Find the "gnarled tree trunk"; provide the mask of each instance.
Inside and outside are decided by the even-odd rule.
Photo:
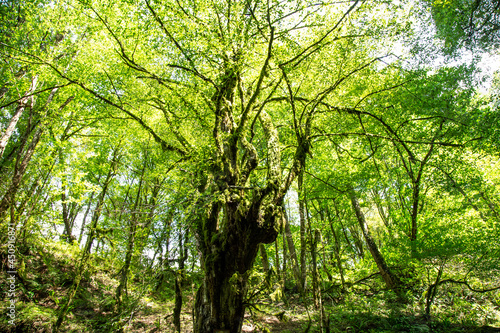
[[[280,147],[279,136],[272,119],[263,108],[254,118],[259,120],[262,130],[261,138],[266,144],[266,158],[267,170],[264,187],[248,187],[249,179],[259,163],[256,149],[246,135],[251,126],[247,119],[261,88],[271,55],[274,30],[271,26],[268,54],[261,71],[255,90],[243,110],[238,126],[234,120],[235,91],[241,78],[238,67],[239,56],[236,52],[232,58],[226,58],[225,73],[221,77],[216,91],[211,100],[215,116],[213,135],[215,146],[214,161],[198,189],[200,194],[196,207],[194,231],[200,252],[202,267],[205,273],[203,284],[198,291],[195,304],[195,315],[194,332],[199,333],[211,333],[219,329],[235,333],[240,333],[244,316],[249,274],[258,253],[260,243],[270,243],[275,241],[280,229],[283,199],[286,191],[300,169],[300,163],[295,163],[285,183],[282,182]]]
[[[214,229],[210,236],[205,238],[200,241],[202,257],[202,264],[205,271],[205,277],[202,285],[197,294],[195,308],[195,332],[212,332],[217,329],[225,329],[236,333],[241,331],[244,315],[244,302],[247,292],[247,284],[250,270],[258,253],[260,243],[270,243],[274,241],[279,231],[279,226],[275,221],[275,213],[262,211],[250,208],[247,215],[240,216],[236,209],[226,215],[234,215],[225,221],[226,225],[218,226],[220,230]],[[218,214],[213,214],[211,221],[205,221],[204,225],[211,225],[217,228]],[[212,213],[219,211],[217,204],[212,204]],[[227,205],[232,208],[237,208],[238,205]]]

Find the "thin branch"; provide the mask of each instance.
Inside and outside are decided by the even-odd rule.
[[[466,287],[472,291],[480,293],[484,293],[497,290],[500,290],[500,286],[495,287],[486,289],[476,289],[470,286],[470,284],[466,281],[462,281],[451,279],[446,279],[441,281],[437,284],[439,285],[447,283],[452,283],[465,285]]]
[[[243,129],[245,125],[248,118],[248,115],[259,95],[261,91],[262,84],[268,70],[269,64],[272,54],[272,49],[274,38],[274,33],[275,29],[271,25],[270,30],[270,34],[268,48],[267,52],[267,56],[261,69],[257,84],[254,92],[248,102],[242,114],[241,118],[240,123],[236,132],[237,137],[243,133]]]
[[[332,188],[338,192],[341,193],[345,193],[348,191],[346,190],[341,190],[338,188],[329,183],[313,174],[306,170],[304,170],[305,173],[309,175],[318,180],[324,184]]]
[[[183,150],[168,143],[164,140],[150,127],[140,118],[128,110],[96,92],[93,90],[87,87],[82,83],[74,79],[70,78],[60,71],[53,65],[42,61],[46,65],[56,72],[60,77],[66,79],[67,81],[77,85],[94,96],[98,99],[104,102],[109,105],[113,106],[126,114],[141,125],[144,129],[152,135],[156,142],[160,144],[163,150],[176,152],[184,156],[187,155],[187,152]],[[36,56],[32,56],[36,58]]]
[[[452,147],[463,147],[465,144],[459,144],[444,142],[423,141],[405,140],[396,140],[390,137],[371,133],[363,132],[344,132],[340,133],[328,133],[318,134],[311,136],[311,139],[320,137],[339,136],[347,136],[351,135],[371,137],[384,139],[393,142],[406,143],[415,144],[436,145]]]
[[[358,4],[361,0],[356,0],[344,14],[332,29],[331,29],[325,34],[317,41],[310,45],[293,58],[285,62],[280,64],[280,68],[288,65],[294,62],[307,52],[312,49],[319,45],[322,41],[326,39],[332,32],[336,30],[343,21],[349,14]],[[307,56],[311,55],[309,53]]]
[[[4,108],[16,103],[19,103],[22,99],[27,98],[38,95],[44,92],[51,90],[57,89],[68,86],[72,84],[70,81],[69,83],[50,87],[34,92],[30,94],[27,94],[20,98],[12,101],[6,104],[2,105],[0,105],[0,109]],[[4,44],[2,43],[0,43],[0,44]]]
[[[185,51],[171,33],[167,29],[162,20],[151,6],[149,0],[145,0],[146,4],[149,10],[162,29],[169,38],[174,43],[176,47],[183,55],[188,61],[192,67],[192,69],[187,68],[182,66],[176,66],[179,68],[190,71],[205,81],[212,83],[215,87],[215,84],[211,80],[207,78],[203,75],[197,70],[193,60],[191,58]]]

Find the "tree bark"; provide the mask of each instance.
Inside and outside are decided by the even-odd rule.
[[[239,163],[233,153],[223,154],[221,158],[222,162],[214,170],[214,183],[206,183],[205,188],[199,188],[200,192],[210,194],[217,193],[219,200],[208,199],[202,194],[196,204],[202,210],[196,216],[194,228],[201,257],[201,263],[205,274],[202,285],[197,293],[195,305],[195,315],[194,332],[199,333],[211,333],[215,330],[223,329],[233,333],[241,332],[245,309],[244,301],[248,290],[248,278],[261,242],[266,244],[274,242],[280,230],[281,212],[286,186],[281,186],[281,161],[278,134],[268,114],[262,110],[259,116],[267,144],[267,186],[263,189],[248,189],[240,184],[249,177],[248,173],[257,166],[254,162],[242,173],[237,173]],[[231,124],[223,107],[218,121],[221,131],[229,131]],[[231,141],[222,141],[217,131],[213,131],[217,142],[220,142],[221,153],[236,149]],[[231,100],[231,96],[226,96],[225,100]],[[230,83],[231,78],[225,82]]]
[[[19,104],[6,129],[2,136],[0,138],[0,158],[2,157],[9,140],[17,124],[25,109],[28,102],[30,96],[36,89],[39,76],[35,75],[32,80],[31,85],[29,89],[21,99],[19,100]]]
[[[115,174],[114,171],[115,170],[119,159],[118,156],[118,147],[114,149],[113,156],[108,173],[102,188],[101,192],[98,197],[98,201],[91,222],[85,245],[81,252],[81,257],[78,265],[76,269],[75,278],[72,285],[69,290],[67,298],[63,305],[58,310],[58,316],[53,328],[54,333],[58,333],[61,326],[65,319],[67,313],[75,295],[78,290],[82,277],[87,268],[88,259],[90,255],[91,247],[96,235],[97,224],[101,214],[106,194],[110,184]]]
[[[175,330],[175,332],[181,332],[181,318],[180,318],[182,307],[183,302],[182,291],[182,284],[184,280],[184,275],[185,261],[187,260],[188,254],[186,246],[186,243],[188,239],[188,235],[186,231],[184,242],[183,239],[183,235],[179,232],[179,250],[178,269],[175,275],[175,305],[173,313],[173,319]]]
[[[359,225],[362,231],[368,248],[376,264],[379,269],[381,275],[388,288],[394,291],[400,296],[400,289],[399,282],[395,276],[391,272],[371,235],[363,213],[359,204],[359,202],[354,190],[351,188],[349,192],[350,197],[353,209],[354,209]]]
[[[288,245],[288,249],[290,256],[290,263],[294,276],[296,282],[300,292],[302,292],[302,284],[300,283],[301,279],[300,271],[294,243],[292,233],[289,224],[288,216],[286,210],[284,213],[285,221],[284,220],[285,228],[284,227],[286,238],[286,242]]]
[[[425,317],[427,320],[430,319],[430,309],[436,295],[438,286],[439,286],[444,268],[445,264],[444,260],[443,262],[439,267],[437,275],[434,283],[429,285],[426,296]]]
[[[341,279],[342,288],[344,291],[345,287],[345,283],[344,272],[343,268],[340,254],[341,248],[340,242],[334,228],[333,221],[330,215],[330,212],[327,208],[327,214],[330,226],[331,231],[335,242],[334,247],[334,254]],[[340,215],[336,215],[338,216],[336,217],[340,219]]]
[[[92,201],[95,194],[95,192],[92,192],[90,198],[88,199],[88,203],[87,208],[84,215],[82,222],[78,239],[78,242],[80,245],[82,238],[85,228],[86,224],[86,220],[89,213],[92,205]],[[99,179],[98,180],[99,182]]]
[[[274,267],[275,265],[276,275],[279,276],[280,276],[281,271],[281,267],[279,255],[278,239],[280,238],[277,238],[274,243],[275,247],[275,260]]]
[[[264,244],[260,244],[259,247],[259,249],[262,261],[263,269],[263,270],[266,275],[267,276],[269,272],[269,262],[266,250]]]
[[[73,210],[68,207],[68,203],[65,201],[67,200],[66,195],[66,188],[63,184],[62,189],[61,197],[62,209],[62,214],[64,226],[64,231],[63,238],[69,243],[76,239],[72,234],[72,224],[71,222],[73,218],[73,213],[72,215]]]
[[[18,190],[21,183],[22,178],[31,159],[37,145],[41,137],[43,132],[42,128],[38,128],[34,135],[30,144],[27,149],[26,153],[22,157],[18,155],[18,160],[14,171],[14,175],[11,184],[8,189],[0,203],[0,221],[6,212],[13,203],[16,194]]]
[[[288,258],[287,260],[288,255],[287,248],[287,241],[286,234],[284,231],[282,236],[283,246],[283,259],[282,270],[283,282],[283,286],[285,286],[287,269],[287,264]]]
[[[315,308],[317,309],[321,309],[321,292],[319,274],[317,266],[317,246],[320,242],[321,236],[320,231],[316,229],[314,233],[314,237],[312,240],[311,250],[312,266],[313,293]]]
[[[225,329],[236,333],[241,332],[244,316],[244,302],[247,292],[247,284],[249,275],[259,248],[259,243],[269,243],[274,241],[278,233],[278,228],[272,220],[274,214],[266,216],[260,224],[259,217],[263,212],[250,210],[246,216],[238,216],[238,211],[233,209],[237,207],[230,204],[225,208],[231,208],[226,211],[226,222],[221,225],[217,226],[220,216],[215,212],[220,212],[219,203],[213,203],[210,221],[205,221],[204,226],[214,228],[212,233],[197,231],[197,235],[209,234],[210,236],[200,240],[202,265],[205,272],[203,284],[197,294],[195,306],[195,332],[212,332],[217,329]],[[218,227],[220,231],[216,232]]]
[[[327,207],[326,212],[326,214],[328,218],[329,223],[333,238],[334,238],[334,254],[339,272],[341,278],[342,290],[345,290],[345,280],[341,257],[341,246],[339,238],[336,233],[334,225],[333,220],[330,214],[330,211]],[[341,225],[342,225],[341,217],[338,211],[337,207],[335,207],[336,211],[337,217]]]
[[[302,169],[298,176],[298,194],[299,208],[300,230],[300,271],[301,273],[299,282],[301,287],[300,286],[300,290],[305,291],[306,287],[307,272],[306,261],[307,244],[306,243],[306,223],[307,225],[305,210],[305,195],[303,185],[303,176],[304,170]]]
[[[122,307],[123,301],[123,290],[127,291],[128,274],[129,272],[133,254],[137,229],[138,219],[136,212],[140,198],[140,194],[142,186],[142,177],[141,179],[138,191],[131,216],[128,233],[127,248],[124,265],[121,269],[120,280],[119,284],[116,290],[117,310],[120,311]]]

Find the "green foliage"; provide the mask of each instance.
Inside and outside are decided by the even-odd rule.
[[[498,7],[494,1],[426,1],[444,48],[427,42],[435,37],[422,28],[430,18],[419,14],[416,3],[383,1],[336,3],[261,1],[58,1],[9,1],[0,3],[0,133],[2,137],[26,96],[26,105],[0,157],[0,219],[1,259],[7,263],[7,234],[14,224],[19,276],[19,330],[32,326],[47,330],[67,300],[70,304],[65,330],[88,328],[101,332],[152,329],[134,316],[155,316],[156,330],[173,330],[164,318],[173,308],[175,278],[180,276],[184,310],[196,306],[196,290],[210,281],[213,266],[228,278],[230,288],[248,277],[248,283],[231,291],[242,295],[248,310],[262,311],[260,321],[277,312],[283,324],[297,322],[296,327],[319,330],[320,312],[312,309],[313,275],[320,288],[332,331],[399,332],[442,332],[498,324],[499,290],[482,293],[466,289],[497,288],[500,247],[499,80],[497,71],[487,92],[478,92],[478,68],[457,57],[453,65],[435,61],[439,52],[460,54],[462,48],[495,51],[498,47]],[[384,260],[400,282],[407,304],[386,288],[351,204],[348,191],[355,190],[371,236]],[[257,255],[258,242],[265,242],[270,270],[264,273],[264,260]],[[282,205],[288,216],[292,244],[283,238]],[[430,318],[423,318],[429,287],[437,285],[430,307]],[[299,280],[292,268],[306,275],[306,290],[297,298]],[[290,248],[304,255],[305,263],[291,261]],[[74,299],[67,294],[81,277]],[[319,274],[312,275],[313,255]],[[40,142],[34,142],[36,130],[41,130]],[[321,238],[316,244],[313,233],[320,230]],[[272,330],[267,323],[259,323],[262,330]],[[33,156],[26,154],[33,142]]]
[[[455,51],[463,46],[474,49],[479,48],[490,50],[495,50],[500,46],[499,29],[500,12],[497,2],[490,0],[468,1],[461,0],[451,1],[436,0],[430,3],[433,18],[437,27],[438,36],[444,40],[446,49],[450,52]]]

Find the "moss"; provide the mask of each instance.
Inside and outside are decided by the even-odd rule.
[[[15,320],[15,326],[9,325],[6,321],[7,316],[2,313],[2,320],[0,323],[0,330],[3,332],[43,332],[51,332],[52,323],[56,321],[56,315],[55,310],[32,303],[27,303],[19,302],[17,305],[17,317]],[[3,304],[1,308],[5,308]]]

